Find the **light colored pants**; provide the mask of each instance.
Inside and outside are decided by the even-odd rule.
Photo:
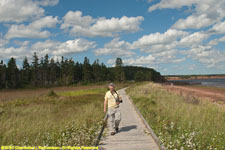
[[[116,131],[115,129],[120,126],[119,125],[119,124],[121,120],[121,114],[119,106],[118,108],[108,108],[109,125],[110,132],[114,132]]]

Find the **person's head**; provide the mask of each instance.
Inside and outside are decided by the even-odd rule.
[[[110,91],[114,91],[115,89],[115,85],[112,83],[111,82],[108,86],[108,87]]]

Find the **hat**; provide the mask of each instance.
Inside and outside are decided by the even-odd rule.
[[[114,88],[115,84],[113,83],[111,83],[107,86],[113,86]]]

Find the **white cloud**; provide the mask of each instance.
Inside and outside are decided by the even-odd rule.
[[[13,57],[19,59],[24,59],[25,55],[26,56],[29,58],[31,58],[31,57],[35,51],[37,53],[39,57],[41,57],[47,54],[49,54],[50,57],[58,58],[62,56],[67,56],[78,53],[86,51],[96,47],[96,43],[94,41],[90,41],[83,39],[77,38],[79,39],[70,40],[63,42],[54,41],[50,40],[47,40],[43,42],[37,42],[30,46],[28,41],[21,42],[17,41],[16,43],[21,46],[17,48],[15,47],[1,47],[0,50],[0,59],[5,59]]]
[[[41,55],[49,54],[55,56],[61,56],[66,55],[73,54],[86,51],[88,50],[96,47],[96,43],[92,41],[90,41],[83,39],[76,39],[72,40],[69,40],[63,43],[49,40],[47,40],[43,42],[38,42],[32,45],[31,50],[32,52],[36,52]]]
[[[82,16],[82,12],[80,11],[69,11],[63,18],[64,23],[61,25],[61,29],[65,29],[71,27],[75,27],[79,26],[84,27],[88,27],[93,23],[95,22],[95,19],[90,16]]]
[[[135,54],[132,50],[139,49],[142,51],[147,52],[155,53],[157,52],[161,52],[173,49],[174,48],[177,46],[178,42],[176,42],[177,38],[183,37],[183,36],[188,34],[187,32],[175,30],[176,29],[170,29],[164,33],[155,33],[147,35],[145,35],[140,38],[132,43],[131,43],[124,41],[120,41],[120,39],[118,38],[116,38],[111,41],[110,42],[105,44],[103,48],[98,48],[100,49],[95,50],[95,54],[98,55],[107,55],[111,54],[115,56],[131,56]]]
[[[188,47],[201,44],[203,40],[207,39],[209,36],[209,34],[207,34],[204,32],[195,32],[181,39],[179,44],[182,46],[187,47]]]
[[[145,56],[141,56],[134,58],[123,59],[123,63],[127,65],[135,65],[139,66],[141,65],[145,65],[149,66],[150,64],[150,66],[156,63],[154,62],[156,58],[154,57],[150,54],[150,55]]]
[[[29,19],[36,19],[44,15],[45,10],[44,9],[40,7],[40,5],[45,6],[52,6],[57,4],[58,2],[58,0],[43,0],[39,1],[25,0],[1,0],[0,3],[0,22],[17,22],[17,23],[25,21]]]
[[[46,30],[41,30],[44,28],[50,28],[55,27],[58,22],[59,22],[57,17],[47,16],[42,18],[41,18],[33,22],[28,25],[20,24],[22,25],[11,25],[8,31],[5,36],[7,39],[16,38],[45,38],[49,37],[51,33],[50,32]]]
[[[148,9],[150,12],[156,10],[156,9],[160,9],[171,8],[169,9],[176,8],[182,8],[184,6],[190,6],[197,2],[199,0],[161,0],[160,3],[155,4],[149,7],[149,9]]]
[[[147,56],[136,56],[125,59],[123,59],[123,63],[126,65],[129,65],[144,66],[150,67],[155,66],[152,68],[154,68],[160,64],[167,63],[165,64],[172,63],[179,63],[186,60],[185,58],[176,58],[176,55],[177,51],[175,50],[168,50],[170,51],[166,51],[159,53],[148,54]],[[112,64],[113,62],[114,61],[110,60],[106,63],[108,63]]]
[[[131,33],[140,30],[139,26],[141,21],[145,20],[142,16],[132,17],[128,17],[124,16],[120,18],[116,18],[112,17],[111,19],[107,19],[103,17],[101,18],[93,18],[90,16],[82,16],[82,12],[81,11],[77,11],[73,12],[74,11],[69,11],[63,18],[64,22],[61,26],[61,29],[65,29],[69,30],[71,35],[78,36],[96,37],[97,36],[108,37],[112,37],[117,35],[122,32],[127,32]]]
[[[8,43],[8,40],[4,39],[1,39],[0,37],[0,47],[2,47]]]
[[[193,9],[194,9],[192,14],[186,18],[184,19],[179,19],[172,27],[172,28],[181,29],[198,29],[212,25],[222,20],[225,16],[225,10],[224,8],[225,4],[225,0],[161,0],[160,2],[156,4],[149,7],[149,11],[153,11],[157,9],[163,9],[167,8],[174,9],[181,8],[185,6],[191,7],[189,6],[194,6]]]
[[[150,46],[147,48],[141,49],[141,51],[145,52],[149,52],[153,53],[167,51],[167,50],[176,49],[176,47],[177,47],[179,42],[175,41],[172,42],[167,44],[158,44]]]
[[[190,58],[198,61],[204,64],[208,67],[217,67],[223,63],[225,62],[225,53],[224,51],[220,51],[215,49],[210,46],[206,46],[198,45],[200,46],[192,47],[191,49],[184,51],[183,50],[183,54],[185,54]]]
[[[164,63],[168,64],[169,63],[178,63],[185,60],[184,58],[177,58],[177,56],[178,50],[172,49],[171,50],[167,50],[162,52],[154,53],[152,54],[156,59],[155,63],[157,64]]]
[[[208,42],[210,43],[207,44],[212,45],[216,45],[220,43],[221,42],[225,42],[225,36],[222,36],[224,37],[214,39]]]
[[[182,58],[178,58],[171,61],[173,63],[179,63],[185,61],[187,59],[184,57]]]
[[[132,49],[132,45],[128,42],[124,41],[119,41],[119,38],[116,38],[114,39],[108,43],[105,44],[103,48],[100,48],[94,51],[97,56],[100,55],[106,55],[123,56],[128,57],[135,54],[134,52],[130,51]]]
[[[96,46],[95,42],[91,42],[87,40],[83,39],[77,39],[75,40],[70,40],[60,44],[54,52],[53,50],[53,54],[56,55],[66,55],[70,54],[77,53],[81,52],[86,51],[92,48],[95,48]]]
[[[13,41],[16,45],[25,47],[29,45],[30,41],[20,41],[16,40],[14,41]]]
[[[59,0],[39,0],[37,1],[33,1],[37,4],[43,6],[54,6],[58,4]]]
[[[225,32],[225,21],[221,22],[219,22],[216,24],[210,29],[208,30],[211,32],[215,34],[224,34]]]
[[[13,57],[17,59],[20,59],[24,58],[26,55],[30,55],[27,53],[27,47],[21,47],[17,48],[13,47],[6,48],[2,47],[1,49],[0,47],[0,59],[4,59]]]
[[[161,45],[159,44],[164,45],[169,44],[177,40],[177,39],[182,37],[188,34],[187,32],[183,31],[181,31],[173,29],[170,29],[168,30],[164,33],[159,33],[159,32],[147,35],[145,35],[138,39],[137,41],[133,42],[133,46],[138,48],[145,49],[145,48],[149,49],[150,46],[157,45]]]
[[[193,15],[189,16],[185,19],[179,19],[172,27],[172,28],[179,29],[189,29],[187,28],[193,29],[197,29],[211,25],[214,21],[206,16],[206,14],[204,14],[197,16]]]

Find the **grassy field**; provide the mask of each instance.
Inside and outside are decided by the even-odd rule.
[[[197,99],[193,100],[189,100],[181,96],[174,93],[170,93],[157,84],[148,84],[137,86],[132,86],[126,90],[128,94],[129,94],[140,111],[149,124],[163,143],[166,148],[173,150],[177,149],[182,150],[223,150],[225,149],[225,110],[223,107],[219,107],[205,100]]]
[[[86,86],[76,87],[76,89],[66,88],[64,86],[63,90],[57,90],[56,95],[52,92],[48,93],[50,89],[45,89],[47,92],[41,89],[38,97],[38,91],[33,90],[29,90],[24,93],[24,90],[21,90],[17,99],[15,96],[11,99],[7,98],[11,97],[6,95],[7,100],[0,100],[0,145],[35,146],[93,146],[97,134],[102,123],[102,120],[104,116],[103,109],[103,101],[104,95],[107,90],[105,83],[104,85],[92,86]],[[126,86],[129,84],[118,84],[118,89]],[[26,97],[26,93],[30,93],[35,92],[33,98],[31,93]],[[13,91],[6,91],[9,93],[13,94]],[[16,94],[20,91],[16,89]]]

